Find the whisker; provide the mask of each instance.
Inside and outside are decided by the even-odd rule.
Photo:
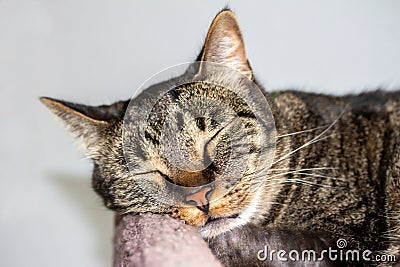
[[[271,165],[278,163],[279,162],[300,150],[301,149],[310,145],[316,142],[326,139],[326,137],[322,138],[321,137],[329,131],[339,120],[343,115],[347,108],[348,108],[349,104],[346,105],[346,106],[341,112],[335,120],[323,131],[315,137],[301,146],[290,152],[284,156],[280,158]]]
[[[287,172],[276,174],[277,175],[267,176],[266,179],[258,180],[257,180],[253,178],[258,178],[262,176],[263,175],[255,176],[257,177],[252,177],[252,185],[258,185],[262,184],[266,182],[270,182],[269,183],[277,181],[280,182],[283,180],[288,179],[286,178],[277,178],[277,177],[286,175],[287,174],[296,173],[293,171],[289,171],[291,172]]]
[[[303,172],[297,172],[299,173],[295,173],[297,174],[309,176],[314,177],[323,178],[335,180],[344,181],[346,180],[342,178],[333,177],[331,176],[327,176],[319,174],[315,174]]]
[[[315,137],[304,144],[283,156],[272,163],[271,166],[285,159],[291,155],[304,148],[310,145],[336,135],[342,133],[338,133],[323,137],[322,136],[324,135],[337,123],[349,106],[349,104],[347,104],[338,116],[328,127],[324,126],[320,126],[313,129],[305,130],[306,131],[310,131],[314,130],[318,128],[322,128],[326,127],[327,128]],[[259,169],[248,175],[259,173],[266,170],[268,168],[266,167]],[[282,139],[278,140],[276,141],[278,142]]]
[[[252,179],[256,179],[262,177],[262,176],[266,176],[266,177],[270,182],[271,178],[277,177],[288,174],[296,174],[300,172],[314,170],[334,169],[338,169],[337,168],[319,167],[317,168],[310,168],[290,170],[290,169],[287,171],[279,173],[269,176],[266,174],[264,174],[262,173],[256,176],[252,176]],[[250,176],[253,174],[248,174],[250,175],[246,175],[246,177]],[[259,180],[258,182],[260,182]]]
[[[314,128],[301,131],[294,132],[290,133],[277,136],[275,137],[277,138],[281,138],[290,136],[300,134],[314,131],[320,129],[324,128],[329,126],[329,124],[320,126]]]
[[[317,139],[315,138],[309,141],[303,145],[294,150],[290,152],[284,156],[280,158],[271,164],[271,166],[272,166],[282,160],[297,152],[297,151],[317,142],[321,141],[334,136],[337,135],[342,134],[340,133],[336,133]],[[252,175],[260,172],[269,170],[269,168],[265,167],[263,168],[261,168],[248,175]],[[260,174],[263,175],[265,174]]]
[[[318,139],[316,138],[315,138],[309,141],[303,145],[295,149],[284,156],[280,158],[271,164],[273,165],[285,159],[291,155],[304,148],[308,146],[318,142],[334,136],[342,133],[335,133]]]
[[[307,185],[314,186],[327,187],[331,188],[334,186],[328,185],[315,183],[301,179],[295,179],[289,178],[291,179],[286,179],[281,183],[285,183],[289,182],[291,183],[295,182],[295,183]]]
[[[302,181],[308,184],[310,184],[313,182],[311,182],[304,180],[304,178],[309,177],[315,177],[328,179],[341,181],[345,181],[345,179],[336,177],[319,174],[309,173],[303,171],[310,170],[314,170],[319,169],[317,170],[330,169],[339,169],[337,168],[326,168],[321,167],[317,168],[309,168],[305,169],[293,170],[276,174],[271,176],[266,176],[264,180],[258,181],[253,178],[254,179],[252,185],[256,185],[254,186],[260,185],[267,182],[271,183],[272,182],[279,182],[276,184],[279,184],[283,182],[295,182]],[[283,176],[288,174],[294,174],[303,175],[303,179],[297,178],[278,178],[279,176]],[[313,183],[315,185],[328,186],[326,185]],[[261,177],[261,174],[260,176],[256,176],[256,178]],[[272,185],[270,184],[267,186],[269,187]]]
[[[268,170],[275,171],[285,170],[288,171],[301,171],[318,170],[329,170],[340,169],[336,167],[315,167],[313,168],[296,169],[284,168],[271,168]]]

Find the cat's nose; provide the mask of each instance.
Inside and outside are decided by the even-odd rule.
[[[211,196],[214,189],[212,185],[207,185],[202,187],[198,190],[193,193],[186,195],[185,199],[186,203],[195,206],[199,209],[205,213],[208,213],[209,209],[209,204],[210,196]]]

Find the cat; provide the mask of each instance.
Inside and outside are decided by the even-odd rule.
[[[314,261],[264,261],[256,257],[266,245],[274,249],[314,249],[319,253],[329,247],[343,248],[335,241],[342,239],[348,249],[369,250],[374,257],[379,254],[394,255],[395,260],[379,263],[383,266],[400,266],[400,93],[379,90],[358,95],[334,96],[293,91],[267,92],[257,81],[246,55],[244,42],[237,18],[231,10],[223,9],[213,20],[195,65],[189,67],[186,74],[192,78],[208,68],[207,62],[234,70],[242,76],[236,85],[231,76],[224,74],[213,78],[239,89],[236,94],[212,82],[199,81],[176,86],[181,76],[150,86],[132,101],[120,101],[110,105],[90,106],[44,97],[40,100],[67,125],[71,133],[81,139],[94,164],[92,183],[94,189],[102,198],[106,206],[120,214],[148,212],[164,214],[183,221],[197,228],[219,260],[226,266],[303,266]],[[224,125],[215,120],[200,115],[191,121],[185,121],[186,113],[197,111],[181,103],[200,97],[217,101],[231,108],[245,125],[245,134],[229,123]],[[174,147],[180,147],[183,159],[189,159],[197,166],[195,171],[177,167],[164,156],[165,151],[175,151]],[[260,123],[254,111],[258,101],[266,101],[274,120],[273,125]],[[315,264],[319,266],[355,266],[378,265],[378,262],[335,260],[329,259]],[[169,122],[171,129],[181,130],[180,140],[175,145],[161,136],[169,114],[175,114]],[[252,82],[262,89],[262,96],[246,102],[241,100],[250,94],[245,87]],[[231,181],[221,174],[228,168],[242,168],[242,175]],[[134,113],[144,109],[150,110],[148,116],[144,118]],[[233,145],[245,146],[249,149],[234,151]],[[177,106],[183,106],[184,114],[174,113]],[[126,118],[138,127],[126,128]],[[167,85],[174,85],[173,89],[162,94]],[[213,116],[229,117],[223,111]],[[153,96],[161,97],[156,103],[150,101]],[[173,194],[167,193],[175,186],[178,190]],[[130,141],[129,147],[125,147],[124,138]],[[211,115],[206,107],[202,112]],[[264,162],[268,154],[273,156]]]

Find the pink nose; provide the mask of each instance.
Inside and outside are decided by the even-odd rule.
[[[213,191],[213,187],[211,186],[204,186],[199,190],[186,196],[185,199],[186,203],[195,206],[202,211],[206,213],[209,211],[209,203],[210,197]]]

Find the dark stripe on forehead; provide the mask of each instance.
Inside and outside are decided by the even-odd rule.
[[[160,144],[158,138],[158,136],[154,136],[156,135],[150,133],[148,128],[147,130],[146,128],[145,133],[145,138],[146,140],[151,142],[153,144],[158,146]]]
[[[148,123],[147,130],[151,129],[152,136],[149,133],[146,139],[152,139],[152,143],[155,144],[154,140],[158,140],[161,134],[165,121],[171,110],[176,109],[176,110],[181,109],[181,104],[192,99],[200,98],[211,99],[221,103],[221,105],[225,105],[232,109],[236,113],[238,117],[245,118],[257,119],[248,104],[236,93],[221,86],[206,82],[196,82],[192,83],[181,85],[174,88],[163,95],[154,105],[149,115],[147,123]],[[205,117],[196,119],[196,124],[200,130],[205,130],[206,122]],[[183,126],[182,116],[181,112],[176,112],[178,126]],[[212,119],[213,116],[219,116],[222,114],[212,114],[211,111],[209,115]],[[204,112],[207,114],[207,110]]]
[[[256,119],[256,117],[252,111],[250,110],[242,110],[238,112],[237,113],[237,114],[239,117],[246,118]]]
[[[177,88],[173,88],[173,89],[167,92],[166,95],[171,96],[172,99],[175,100],[179,100],[179,97],[181,93],[181,92],[182,91]]]
[[[198,128],[202,131],[204,131],[206,126],[205,123],[205,118],[203,117],[197,117],[199,118],[195,118],[196,124]]]
[[[200,98],[202,97],[212,99],[221,103],[221,105],[226,105],[234,111],[238,117],[245,118],[257,119],[255,115],[249,106],[243,98],[236,93],[222,86],[217,85],[212,83],[204,82],[191,83],[193,84],[182,85],[179,89],[182,90],[180,97],[182,101],[188,100],[192,98]],[[214,116],[218,116],[221,114],[214,114],[210,113],[211,120]]]

